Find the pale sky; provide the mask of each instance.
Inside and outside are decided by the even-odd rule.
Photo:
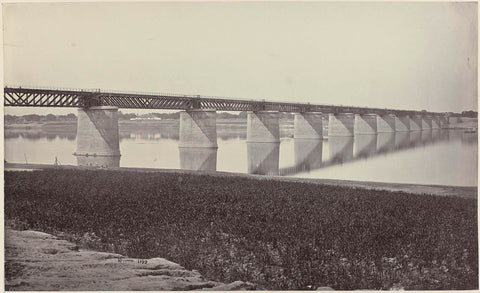
[[[88,88],[191,94],[324,104],[361,106],[441,112],[477,109],[478,60],[477,51],[477,3],[363,2],[302,2],[170,3],[43,3],[5,4],[4,9],[4,73],[6,85],[72,88]],[[36,113],[76,113],[75,108],[56,111],[52,109],[19,108],[6,110],[9,114]]]

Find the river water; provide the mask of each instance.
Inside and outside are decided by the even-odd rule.
[[[221,171],[309,178],[336,179],[399,183],[451,185],[460,186],[477,186],[478,171],[477,162],[478,154],[477,133],[466,133],[462,130],[440,130],[357,136],[351,138],[337,137],[321,140],[303,140],[293,139],[293,123],[286,121],[281,124],[281,144],[261,143],[246,143],[246,122],[221,122],[217,123],[218,149],[178,148],[178,121],[157,121],[145,123],[120,122],[119,126],[120,134],[120,150],[122,155],[119,160],[89,157],[89,158],[73,156],[76,146],[76,136],[74,124],[62,130],[58,128],[39,131],[25,130],[5,131],[5,160],[10,163],[22,163],[53,164],[56,158],[61,165],[77,165],[78,160],[87,160],[93,165],[133,167]]]

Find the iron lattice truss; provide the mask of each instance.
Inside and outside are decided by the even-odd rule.
[[[28,88],[20,88],[4,87],[4,106],[11,106],[38,107],[69,107],[88,108],[92,106],[114,106],[119,108],[138,109],[178,109],[182,110],[197,109],[211,109],[219,111],[256,111],[305,112],[342,113],[367,114],[375,114],[382,115],[386,114],[407,115],[442,115],[442,113],[427,112],[357,107],[321,105],[279,102],[272,102],[253,100],[245,100],[225,98],[219,98],[199,96],[192,96],[169,94],[146,94],[126,93],[74,90],[63,90]]]

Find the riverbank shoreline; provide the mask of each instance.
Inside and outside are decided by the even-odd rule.
[[[326,286],[336,290],[352,290],[368,288],[385,291],[394,288],[409,290],[442,289],[468,289],[479,288],[474,280],[478,277],[477,254],[477,199],[367,189],[363,188],[274,180],[268,177],[251,175],[220,174],[188,171],[150,172],[58,168],[28,172],[5,172],[5,217],[8,224],[21,230],[29,229],[46,232],[91,250],[118,254],[134,259],[148,259],[163,257],[180,265],[189,270],[197,270],[207,279],[228,284],[240,280],[254,284],[261,290],[306,290]]]
[[[4,127],[6,131],[15,132],[44,132],[42,131],[51,132],[60,131],[66,127],[70,131],[76,132],[76,128],[77,120],[60,120],[58,121],[33,121],[20,123],[18,122],[9,122],[5,123]],[[179,119],[164,119],[162,120],[118,120],[120,130],[123,128],[142,127],[157,127],[162,125],[179,124]],[[458,130],[463,129],[465,130],[478,129],[478,118],[460,117],[452,117],[450,123],[446,126],[439,128],[442,130]],[[236,125],[240,124],[246,126],[247,122],[247,118],[217,118],[217,124],[231,124]],[[293,125],[293,119],[280,118],[280,123],[283,125]]]
[[[70,165],[57,166],[42,164],[34,164],[4,163],[4,171],[26,171],[50,169],[67,169],[90,170],[104,170],[123,171],[150,172],[184,174],[204,174],[219,177],[225,177],[250,178],[260,180],[274,180],[282,182],[315,183],[314,184],[330,185],[377,190],[394,191],[417,194],[426,194],[442,196],[454,196],[466,198],[477,198],[478,194],[478,187],[472,186],[427,185],[419,184],[397,183],[362,181],[327,179],[297,178],[293,177],[271,176],[258,175],[239,173],[215,171],[196,171],[177,169],[136,168],[126,167],[105,169]]]

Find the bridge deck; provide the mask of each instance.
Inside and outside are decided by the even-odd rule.
[[[281,102],[272,102],[261,100],[245,100],[239,99],[168,94],[125,93],[76,90],[45,89],[35,88],[22,88],[4,87],[4,106],[42,107],[70,107],[87,108],[91,106],[114,106],[119,108],[138,109],[177,109],[181,110],[198,109],[212,109],[220,111],[259,111],[263,110],[285,112],[313,112],[334,113],[377,114],[381,115],[389,113],[400,115],[442,115],[438,113],[419,111],[344,106],[322,105]]]

